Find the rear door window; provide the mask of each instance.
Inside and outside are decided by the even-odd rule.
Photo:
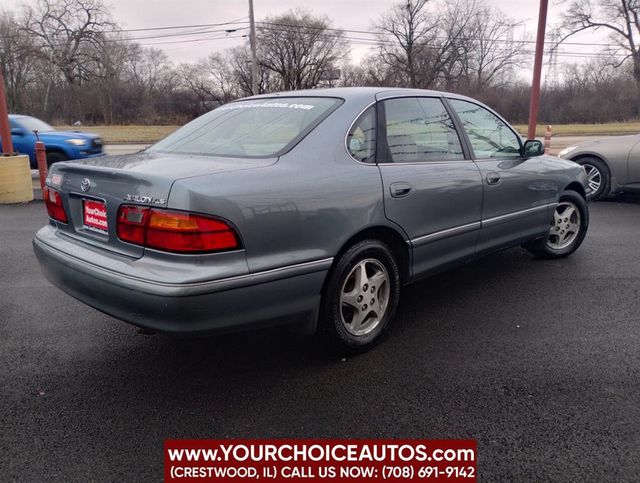
[[[391,161],[397,163],[440,161],[463,160],[464,156],[460,141],[452,120],[440,99],[436,98],[397,98],[384,101],[385,108],[387,143]]]

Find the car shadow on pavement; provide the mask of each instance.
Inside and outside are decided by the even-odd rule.
[[[128,334],[129,344],[135,345],[135,350],[127,355],[127,365],[115,364],[116,370],[121,370],[123,380],[140,377],[171,377],[174,385],[185,385],[200,380],[232,378],[244,374],[254,380],[271,373],[300,375],[314,368],[321,371],[349,360],[370,361],[390,356],[401,346],[400,351],[422,351],[429,341],[458,339],[461,330],[478,330],[477,320],[478,308],[475,302],[479,289],[490,294],[495,288],[498,299],[513,280],[524,277],[523,273],[548,262],[536,260],[523,250],[513,249],[486,257],[454,270],[437,275],[404,288],[397,314],[390,333],[375,347],[365,354],[348,356],[334,352],[318,337],[302,335],[283,328],[272,328],[202,337],[179,337],[160,335]],[[127,331],[137,331],[114,321],[114,326],[122,338]],[[115,352],[108,353],[118,358]]]
[[[623,194],[613,195],[609,196],[602,200],[597,202],[613,202],[627,204],[640,204],[640,193],[621,193]]]
[[[541,328],[518,329],[520,312],[528,312],[532,326],[545,310],[532,294],[532,277],[548,277],[564,269],[553,262],[537,260],[523,250],[513,248],[406,287],[391,332],[373,350],[357,356],[345,356],[328,351],[318,339],[274,328],[209,337],[185,338],[138,334],[135,328],[104,316],[97,316],[83,332],[68,334],[66,350],[53,349],[56,362],[63,369],[47,364],[46,371],[29,385],[44,394],[52,408],[65,404],[59,418],[81,427],[91,427],[98,407],[102,417],[127,430],[144,432],[146,441],[156,441],[172,437],[225,437],[229,435],[290,437],[296,433],[337,438],[340,421],[348,426],[350,437],[409,435],[418,430],[414,419],[398,420],[398,414],[417,414],[434,407],[440,420],[420,419],[426,425],[419,431],[434,431],[445,436],[445,417],[464,418],[466,404],[489,404],[508,384],[518,397],[526,397],[521,380],[523,353],[537,360],[549,344],[546,340],[531,342],[529,336]],[[446,400],[463,398],[454,415],[444,416]],[[389,407],[381,412],[375,406],[382,392]],[[72,303],[71,312],[83,310],[79,302]],[[541,327],[556,327],[558,321],[552,320]],[[327,401],[336,401],[337,407],[327,407]],[[482,379],[481,389],[470,390]],[[495,416],[502,421],[505,414]],[[483,379],[489,373],[491,381]]]

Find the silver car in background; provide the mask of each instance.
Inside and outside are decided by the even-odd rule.
[[[559,152],[558,156],[565,159],[571,160],[583,166],[587,172],[590,191],[589,198],[593,200],[597,200],[612,194],[631,191],[640,192],[640,134],[636,135],[614,136],[603,139],[588,141],[568,147]]]
[[[492,252],[522,244],[540,258],[564,258],[579,248],[589,224],[585,171],[574,163],[544,155],[540,141],[523,141],[507,122],[486,106],[468,97],[433,91],[374,88],[310,90],[259,96],[230,103],[198,118],[142,153],[55,164],[48,177],[44,196],[51,221],[33,239],[34,250],[48,279],[67,293],[96,308],[130,323],[164,333],[202,333],[268,324],[295,324],[310,332],[318,331],[342,351],[364,351],[382,336],[392,321],[403,285]]]

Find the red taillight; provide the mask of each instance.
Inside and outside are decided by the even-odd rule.
[[[63,223],[67,223],[67,218],[66,213],[63,206],[61,195],[58,191],[45,186],[43,192],[43,196],[49,217],[53,219]]]
[[[223,221],[207,216],[175,211],[127,205],[122,205],[119,210],[117,230],[119,239],[127,242],[159,250],[186,253],[201,253],[231,250],[240,247],[238,236],[233,228]]]
[[[121,240],[138,245],[144,245],[145,237],[145,231],[146,219],[150,209],[136,206],[125,206],[120,207],[118,214],[117,229],[118,236]]]

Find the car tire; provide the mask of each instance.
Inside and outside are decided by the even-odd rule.
[[[567,190],[561,196],[558,204],[554,209],[549,232],[544,237],[523,246],[537,257],[548,259],[555,259],[567,257],[575,251],[582,243],[587,233],[589,222],[589,214],[587,201],[580,194],[573,191]]]
[[[367,351],[383,336],[395,315],[400,293],[400,273],[395,257],[387,245],[377,240],[364,240],[355,244],[340,256],[330,273],[322,295],[319,326],[321,335],[336,350],[343,353],[357,353]]]
[[[68,160],[68,158],[63,152],[57,151],[49,151],[46,153],[47,165],[50,166],[55,162],[59,162]]]
[[[605,162],[596,157],[589,156],[578,159],[575,162],[583,166],[587,172],[589,188],[593,191],[586,197],[590,200],[595,201],[603,198],[610,193],[611,185],[611,177],[609,169]]]

